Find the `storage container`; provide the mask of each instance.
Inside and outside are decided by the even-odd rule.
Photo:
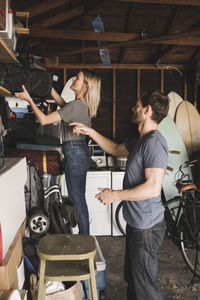
[[[96,246],[97,252],[95,258],[96,265],[97,269],[96,280],[97,290],[98,296],[98,300],[101,300],[101,295],[100,297],[101,291],[103,291],[105,289],[106,281],[106,263],[101,250],[98,242],[96,238],[97,237],[94,237],[96,242]],[[87,295],[88,299],[90,299],[89,296],[89,292],[88,283],[87,279],[85,282]],[[84,298],[84,294],[83,292],[83,296]]]

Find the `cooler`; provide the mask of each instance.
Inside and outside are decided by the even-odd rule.
[[[95,258],[96,265],[97,269],[96,279],[98,298],[98,300],[101,300],[101,292],[105,289],[106,279],[106,263],[101,250],[98,242],[96,238],[97,237],[95,237],[97,252]],[[88,299],[90,299],[89,296],[88,281],[86,280],[85,282],[87,295]],[[83,298],[84,296],[84,291],[83,293]]]

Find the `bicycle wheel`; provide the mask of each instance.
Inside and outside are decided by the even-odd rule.
[[[116,223],[119,229],[123,235],[126,235],[126,222],[123,217],[122,209],[123,205],[123,201],[121,201],[117,207],[115,214],[115,217]]]
[[[180,233],[180,240],[181,238],[180,247],[181,253],[186,264],[190,270],[196,277],[200,278],[200,242],[198,242],[198,240],[194,235],[189,232],[188,228],[186,228],[187,224],[184,216],[182,216],[180,222],[180,223],[182,230]]]
[[[178,214],[178,211],[182,198],[178,196],[172,199],[168,200],[165,204],[165,215],[164,213],[167,228],[167,232],[170,236],[170,237],[175,244],[178,245],[180,244],[180,232],[178,232],[178,226],[180,218],[177,214]],[[182,211],[181,212],[182,214]]]

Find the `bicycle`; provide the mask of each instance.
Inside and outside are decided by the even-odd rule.
[[[181,196],[177,196],[169,200],[164,203],[165,209],[165,217],[167,228],[167,233],[175,245],[179,247],[185,263],[190,270],[193,274],[193,277],[191,283],[194,283],[195,277],[200,278],[200,259],[199,255],[200,247],[200,191],[192,181],[189,177],[189,175],[184,173],[183,169],[189,167],[200,166],[200,162],[198,160],[186,162],[179,167],[178,175],[180,176],[175,180],[175,184]]]

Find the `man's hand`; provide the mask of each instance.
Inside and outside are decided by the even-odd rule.
[[[85,125],[81,123],[75,122],[73,122],[68,125],[73,126],[74,126],[73,130],[73,134],[74,133],[78,136],[80,134],[86,135],[90,135],[90,133],[92,129],[92,128]]]
[[[109,204],[116,200],[120,200],[118,199],[117,198],[117,192],[119,191],[115,191],[111,189],[107,188],[99,188],[97,189],[101,191],[100,193],[99,193],[95,196],[100,202],[104,204],[104,205]]]
[[[15,95],[16,97],[21,99],[22,100],[26,100],[24,101],[30,102],[32,100],[29,94],[24,85],[22,85],[23,92],[16,92]]]

